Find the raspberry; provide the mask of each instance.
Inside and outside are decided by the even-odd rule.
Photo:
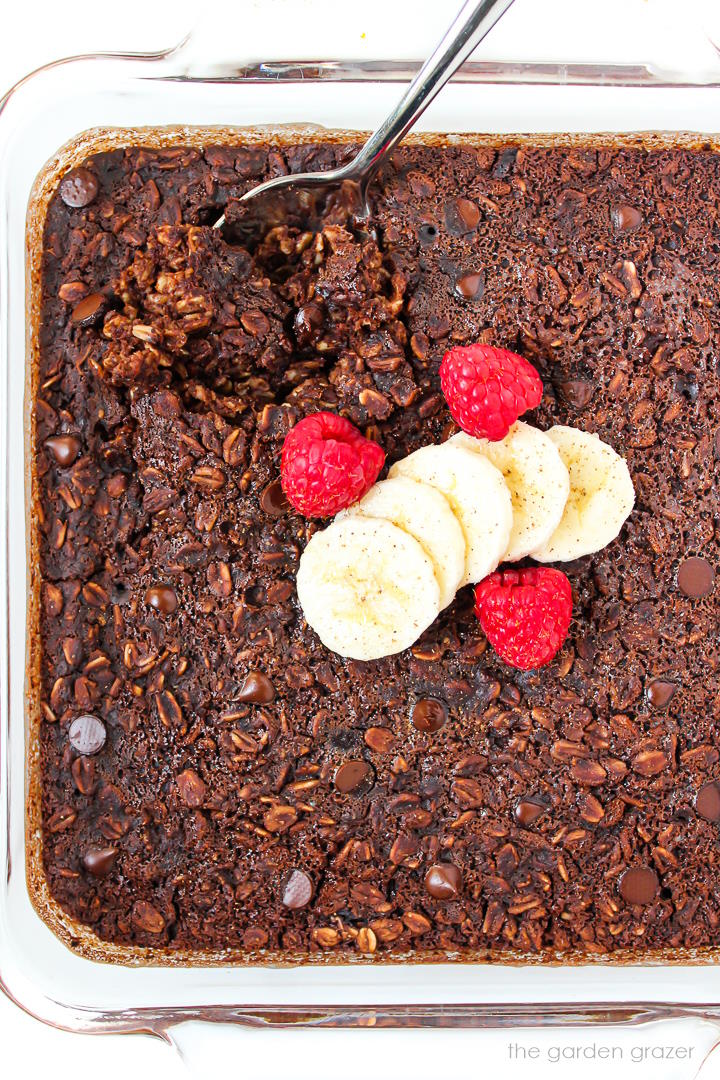
[[[322,517],[331,516],[358,501],[374,483],[384,464],[385,454],[379,445],[363,436],[348,420],[329,412],[319,412],[302,419],[287,435],[282,449],[281,472],[282,487],[288,499],[299,512],[308,517]]]
[[[476,437],[497,441],[505,437],[511,427],[524,412],[539,405],[543,392],[542,382],[535,368],[520,356],[507,350],[483,344],[455,347],[446,352],[440,367],[441,386],[453,418],[465,432]]]
[[[484,632],[500,657],[507,663],[522,670],[530,670],[546,664],[554,657],[567,635],[572,612],[572,598],[570,582],[563,572],[547,567],[531,567],[518,570],[505,570],[491,574],[478,584],[475,591],[475,610]]]

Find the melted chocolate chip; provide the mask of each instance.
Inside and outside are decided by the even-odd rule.
[[[485,276],[482,271],[466,273],[458,277],[455,282],[455,291],[460,298],[470,301],[478,300],[483,296],[485,284]]]
[[[88,326],[96,321],[106,306],[106,297],[100,293],[91,293],[78,302],[74,307],[71,314],[71,322],[76,325]]]
[[[313,889],[312,883],[307,874],[300,870],[294,870],[288,879],[284,889],[282,903],[291,910],[297,910],[306,906],[312,897]]]
[[[646,691],[648,702],[655,708],[661,708],[668,704],[676,688],[675,683],[659,679],[655,679],[649,684]]]
[[[373,774],[372,767],[361,758],[347,761],[340,765],[335,774],[334,783],[337,790],[345,794],[355,791],[360,788],[367,785]]]
[[[695,807],[697,814],[711,822],[720,822],[720,782],[716,780],[705,782],[698,790],[695,799]]]
[[[158,611],[164,614],[171,614],[177,609],[178,603],[177,596],[174,590],[171,586],[162,584],[148,588],[145,594],[145,599],[147,603]]]
[[[91,204],[98,194],[99,186],[96,176],[86,168],[81,167],[67,174],[61,182],[59,188],[60,197],[69,208],[83,208]]]
[[[526,799],[518,802],[515,807],[515,818],[522,827],[527,827],[544,813],[547,808],[539,801],[531,799]]]
[[[77,437],[72,435],[64,435],[62,436],[57,436],[47,439],[45,445],[49,449],[57,464],[62,467],[69,467],[74,463],[80,453],[81,443]]]
[[[68,738],[71,745],[80,755],[92,755],[100,751],[106,742],[106,728],[101,720],[90,714],[84,714],[75,718],[70,725],[68,733]]]
[[[323,307],[318,303],[311,301],[299,307],[296,313],[293,324],[296,338],[299,346],[304,348],[311,344],[319,331],[324,327],[325,315]]]
[[[462,886],[462,875],[459,869],[452,863],[441,862],[433,865],[428,869],[424,879],[425,888],[430,895],[437,899],[444,900],[452,899],[460,893]]]
[[[445,223],[447,231],[452,235],[463,235],[475,230],[480,220],[480,211],[476,203],[464,197],[458,197],[447,202],[445,208]]]
[[[642,214],[634,207],[624,204],[612,208],[611,213],[611,219],[614,226],[618,231],[631,231],[637,228],[642,224],[643,220]]]
[[[439,731],[447,721],[448,711],[446,704],[438,699],[426,698],[416,702],[412,710],[411,719],[414,727],[421,732],[432,733]]]
[[[82,858],[82,864],[87,871],[96,877],[101,878],[107,876],[114,866],[118,855],[118,850],[113,847],[107,847],[105,848],[92,848],[87,850]]]
[[[659,881],[657,873],[650,867],[644,866],[635,866],[627,869],[621,876],[619,880],[619,892],[623,899],[629,904],[645,905],[650,903],[656,898],[659,888]]]
[[[566,380],[559,384],[559,390],[562,397],[566,403],[576,408],[582,408],[586,406],[592,397],[593,391],[593,387],[591,383],[586,380],[580,379]]]
[[[286,497],[279,480],[276,480],[267,486],[263,491],[260,498],[260,504],[263,511],[270,517],[278,517],[287,513],[292,508]]]
[[[237,696],[237,700],[247,702],[262,704],[267,704],[273,701],[275,696],[275,690],[271,681],[263,674],[257,671],[250,671],[247,676]]]
[[[715,571],[712,565],[705,559],[701,557],[692,557],[683,561],[678,568],[677,577],[677,585],[685,595],[692,598],[702,598],[712,593],[714,585]]]

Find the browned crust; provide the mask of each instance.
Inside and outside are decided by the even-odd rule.
[[[248,129],[219,127],[113,128],[88,130],[58,150],[37,177],[28,204],[26,239],[27,352],[25,406],[26,535],[30,538],[26,635],[26,878],[30,900],[41,919],[70,950],[85,959],[128,966],[223,966],[234,965],[288,967],[304,964],[327,965],[337,962],[325,955],[233,949],[211,951],[130,946],[103,942],[88,927],[71,918],[51,896],[43,866],[41,815],[41,784],[39,754],[40,708],[39,563],[34,401],[38,391],[42,242],[47,207],[63,175],[91,155],[129,145],[142,145],[156,149],[180,144],[199,148],[212,144],[238,145],[274,139],[288,144],[322,140],[334,142],[362,141],[367,133],[306,125]],[[565,953],[547,952],[512,955],[489,949],[449,953],[437,950],[371,958],[365,956],[343,957],[342,964],[498,963],[506,966],[587,964],[624,965],[717,963],[720,958],[718,949],[665,949],[641,954],[626,949],[602,956],[576,951]],[[720,140],[691,133],[651,132],[628,134],[535,134],[529,135],[409,134],[404,142],[424,145],[467,144],[478,146],[516,145],[525,141],[535,146],[672,148],[720,150]]]

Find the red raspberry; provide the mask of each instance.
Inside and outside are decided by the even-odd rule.
[[[378,444],[368,439],[348,420],[330,412],[319,412],[302,419],[286,436],[282,450],[281,471],[282,487],[288,499],[299,512],[308,517],[324,517],[331,516],[358,501],[374,483],[384,464],[385,454]]]
[[[454,419],[464,431],[475,437],[498,441],[505,437],[511,427],[524,412],[539,405],[543,392],[542,382],[535,368],[520,356],[507,350],[483,344],[455,347],[446,352],[440,367],[441,386],[451,413]]]
[[[558,570],[546,567],[532,567],[518,570],[505,570],[491,574],[478,584],[475,591],[475,610],[484,632],[500,657],[511,666],[524,670],[534,669],[548,663],[555,655],[567,636],[572,612],[572,598],[570,582],[565,574]]]

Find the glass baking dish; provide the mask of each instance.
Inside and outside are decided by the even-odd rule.
[[[213,21],[173,49],[151,55],[94,55],[51,64],[21,82],[0,104],[0,357],[3,401],[0,416],[2,543],[0,680],[2,687],[0,838],[0,986],[24,1008],[47,1023],[85,1032],[150,1032],[182,1042],[189,1022],[225,1023],[241,1033],[251,1027],[381,1027],[407,1041],[409,1029],[441,1027],[482,1038],[490,1028],[612,1024],[667,1026],[711,1050],[720,1030],[720,984],[714,957],[654,964],[382,964],[283,966],[124,966],[98,963],[72,953],[43,923],[31,905],[26,879],[26,804],[34,750],[25,717],[26,611],[30,595],[26,490],[27,382],[34,311],[32,285],[42,221],[26,217],[29,199],[42,199],[60,162],[65,170],[97,148],[145,139],[161,145],[242,137],[242,128],[304,132],[311,126],[356,133],[372,129],[400,93],[397,83],[410,78],[431,41],[387,30],[399,12],[363,31],[363,44],[341,29],[334,58],[314,59],[313,24],[327,4],[248,1],[234,17],[245,33],[220,36],[242,42],[242,58],[223,59]],[[703,29],[683,19],[681,36],[654,19],[652,6],[638,3],[634,54],[603,62],[586,43],[576,57],[554,55],[551,28],[543,22],[519,39],[502,26],[424,115],[418,131],[460,138],[469,134],[534,133],[551,140],[554,134],[601,133],[619,142],[641,131],[668,142],[681,133],[714,145],[720,104],[720,55]],[[528,16],[531,3],[519,0],[511,14]],[[402,3],[398,28],[412,5]]]

